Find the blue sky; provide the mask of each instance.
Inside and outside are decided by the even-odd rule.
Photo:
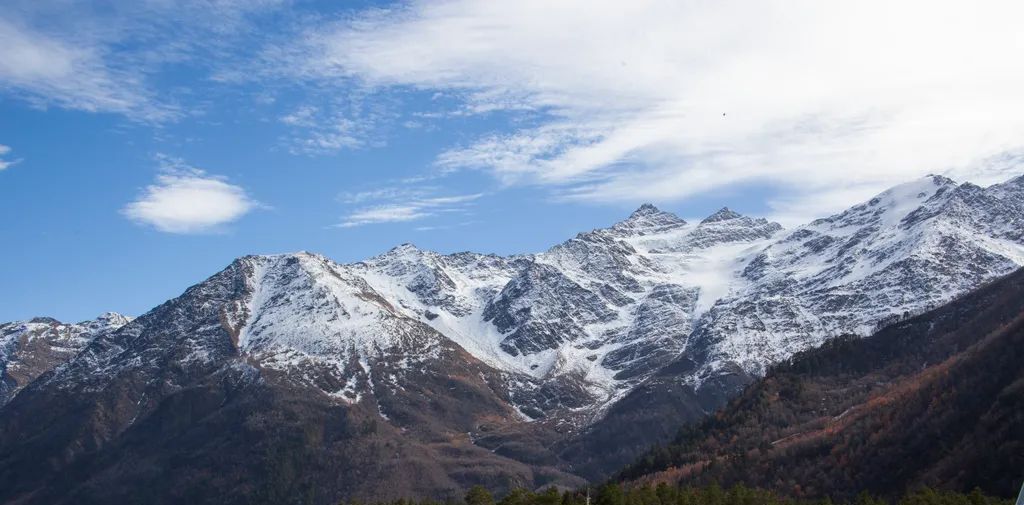
[[[788,227],[841,209],[899,182],[934,172],[986,185],[1019,173],[1024,144],[1024,73],[1018,63],[1024,40],[1014,23],[1023,13],[1018,3],[858,2],[856,6],[809,2],[595,2],[351,2],[204,0],[73,1],[10,0],[0,11],[0,229],[7,241],[0,251],[1,321],[45,315],[76,321],[110,310],[137,315],[207,277],[241,255],[311,250],[344,262],[361,260],[407,241],[436,251],[538,252],[583,230],[611,224],[648,200],[688,218],[701,217],[723,206],[778,220]]]

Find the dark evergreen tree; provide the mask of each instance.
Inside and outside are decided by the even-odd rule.
[[[480,485],[474,486],[466,493],[465,499],[466,505],[495,505],[493,497],[487,489]]]

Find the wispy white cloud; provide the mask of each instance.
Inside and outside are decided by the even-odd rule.
[[[11,160],[6,157],[11,153],[12,149],[8,146],[0,144],[0,171],[6,170],[21,160],[17,159]]]
[[[438,225],[428,225],[415,227],[414,230],[418,232],[425,232],[449,230],[455,229],[476,224],[480,221],[469,220],[450,224]]]
[[[283,123],[290,126],[297,126],[308,127],[315,126],[315,116],[318,111],[317,107],[306,105],[297,108],[291,112],[282,116],[279,120]]]
[[[553,180],[571,162],[572,150],[590,146],[601,141],[603,132],[592,125],[572,125],[564,124],[551,124],[507,134],[485,136],[466,146],[457,147],[446,150],[437,157],[436,165],[446,171],[462,169],[487,169],[506,183],[529,181]]]
[[[179,159],[160,156],[161,171],[154,184],[147,186],[137,198],[122,209],[123,215],[138,223],[151,226],[162,232],[185,234],[215,231],[224,225],[237,220],[260,205],[242,188],[229,183],[225,177],[208,174],[202,170],[189,166]]]
[[[341,151],[381,146],[385,144],[384,138],[378,131],[380,126],[392,116],[386,100],[365,101],[361,93],[339,93],[345,95],[343,99],[322,97],[316,101],[319,105],[301,104],[279,118],[280,122],[291,130],[283,139],[285,145],[292,154],[315,155],[333,154]]]
[[[334,153],[344,149],[355,149],[364,146],[364,141],[357,133],[360,127],[356,122],[343,118],[336,118],[330,123],[307,131],[304,136],[292,139],[290,149],[292,153],[297,153],[313,155]]]
[[[393,201],[395,200],[406,199],[410,200],[423,198],[428,192],[437,189],[430,187],[414,187],[407,185],[387,185],[373,189],[353,192],[343,192],[338,196],[338,200],[346,204],[364,204],[368,202]]]
[[[172,2],[164,0],[144,0],[98,4],[86,2],[39,2],[35,0],[11,0],[0,13],[0,83],[0,91],[19,97],[39,107],[53,106],[82,111],[120,114],[134,121],[159,123],[180,118],[186,114],[186,108],[176,103],[174,94],[190,92],[177,86],[173,93],[165,89],[157,91],[152,82],[166,65],[189,63],[200,69],[226,65],[228,54],[240,51],[235,42],[252,28],[248,21],[251,16],[284,5],[289,0],[259,0],[248,2],[233,0],[188,0]],[[199,107],[195,102],[188,109]]]
[[[432,215],[427,208],[414,204],[386,204],[360,209],[350,213],[337,227],[347,228],[373,224],[411,221],[421,219]]]
[[[349,228],[373,224],[404,222],[416,221],[446,213],[461,213],[466,211],[468,205],[480,198],[482,194],[474,194],[439,196],[423,196],[427,192],[422,190],[383,189],[368,192],[356,193],[346,200],[355,203],[370,200],[387,200],[358,208],[348,214],[335,226],[341,228]]]
[[[566,199],[603,202],[680,199],[711,189],[746,183],[769,183],[788,190],[796,203],[842,184],[873,191],[928,172],[956,172],[969,178],[981,177],[970,167],[1024,146],[1024,67],[1014,64],[1024,48],[1024,34],[1015,21],[1024,17],[1024,3],[996,0],[973,3],[915,0],[903,2],[721,1],[570,2],[451,0],[416,1],[391,9],[374,9],[343,21],[313,28],[289,54],[293,76],[323,81],[354,82],[376,89],[402,88],[439,91],[461,99],[458,112],[518,111],[534,120],[507,124],[513,131],[489,134],[441,153],[436,163],[447,170],[471,167],[490,171],[507,183],[545,185]],[[833,209],[846,206],[855,195],[843,193],[831,201]]]
[[[113,112],[131,115],[140,119],[154,120],[165,119],[175,114],[173,108],[155,102],[139,81],[138,77],[109,67],[97,48],[78,46],[13,23],[0,19],[0,46],[5,48],[0,53],[0,88],[19,94],[39,105],[52,105],[91,112]]]

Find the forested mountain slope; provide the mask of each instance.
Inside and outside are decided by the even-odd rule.
[[[766,377],[748,388],[725,409],[701,424],[685,428],[673,444],[656,449],[620,475],[625,479],[644,482],[737,483],[775,489],[793,496],[849,496],[863,490],[893,497],[920,485],[963,491],[978,487],[991,495],[1014,496],[1024,475],[1024,272],[1020,270],[933,311],[893,325],[866,339],[842,338],[796,356],[773,368]]]

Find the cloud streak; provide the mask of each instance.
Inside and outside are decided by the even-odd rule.
[[[361,207],[348,214],[336,227],[341,228],[351,228],[374,224],[407,222],[416,221],[446,213],[458,213],[465,212],[468,205],[480,198],[482,194],[474,194],[424,197],[421,192],[376,190],[371,192],[357,193],[346,198],[352,202],[361,202],[371,199],[386,198],[393,201]],[[410,199],[411,195],[419,195]]]
[[[61,107],[91,112],[115,112],[153,120],[167,119],[175,114],[168,106],[154,104],[136,77],[110,68],[95,48],[77,46],[19,25],[0,19],[0,45],[6,49],[0,53],[0,87],[21,95],[37,105],[53,104]]]
[[[229,183],[226,178],[208,174],[204,171],[186,165],[178,159],[160,158],[163,165],[155,183],[146,187],[137,199],[124,207],[121,212],[127,218],[140,224],[151,226],[159,231],[178,234],[204,233],[218,230],[224,225],[235,221],[260,205],[249,196],[243,188]]]
[[[40,2],[33,0],[11,0],[0,15],[0,90],[23,99],[37,107],[54,106],[73,110],[118,114],[136,122],[161,123],[179,119],[199,106],[193,102],[188,111],[176,102],[174,94],[190,95],[194,90],[178,89],[172,94],[166,89],[156,91],[153,82],[167,65],[188,65],[198,70],[209,70],[215,63],[219,72],[247,46],[234,44],[253,29],[248,20],[253,16],[277,8],[288,0],[259,0],[251,2],[232,0],[184,0],[180,2],[145,0],[96,4],[85,2]]]
[[[11,154],[12,149],[8,146],[0,144],[0,171],[3,171],[18,163],[21,160],[14,160],[6,159],[7,155]]]
[[[459,113],[517,112],[532,120],[509,124],[514,130],[486,134],[440,153],[436,163],[445,170],[487,170],[505,183],[549,186],[560,198],[592,202],[673,201],[717,188],[750,183],[777,185],[798,200],[832,193],[835,210],[849,204],[850,191],[833,191],[839,185],[854,185],[870,192],[929,172],[948,173],[985,183],[1009,175],[1003,170],[975,171],[981,160],[997,158],[1024,146],[1024,68],[1014,63],[1024,49],[1024,35],[1013,21],[1024,16],[1024,3],[992,0],[976,4],[943,1],[867,2],[768,1],[760,2],[647,1],[634,3],[579,1],[574,2],[452,0],[437,2],[415,2],[391,9],[366,11],[354,18],[309,30],[296,52],[295,75],[380,89],[434,90],[462,98]]]
[[[359,149],[366,146],[376,120],[372,117],[361,117],[354,119],[347,116],[336,106],[331,106],[329,111],[324,111],[319,107],[302,105],[280,118],[280,122],[292,129],[292,134],[283,139],[291,154],[311,155],[309,156],[330,154],[345,150]]]

